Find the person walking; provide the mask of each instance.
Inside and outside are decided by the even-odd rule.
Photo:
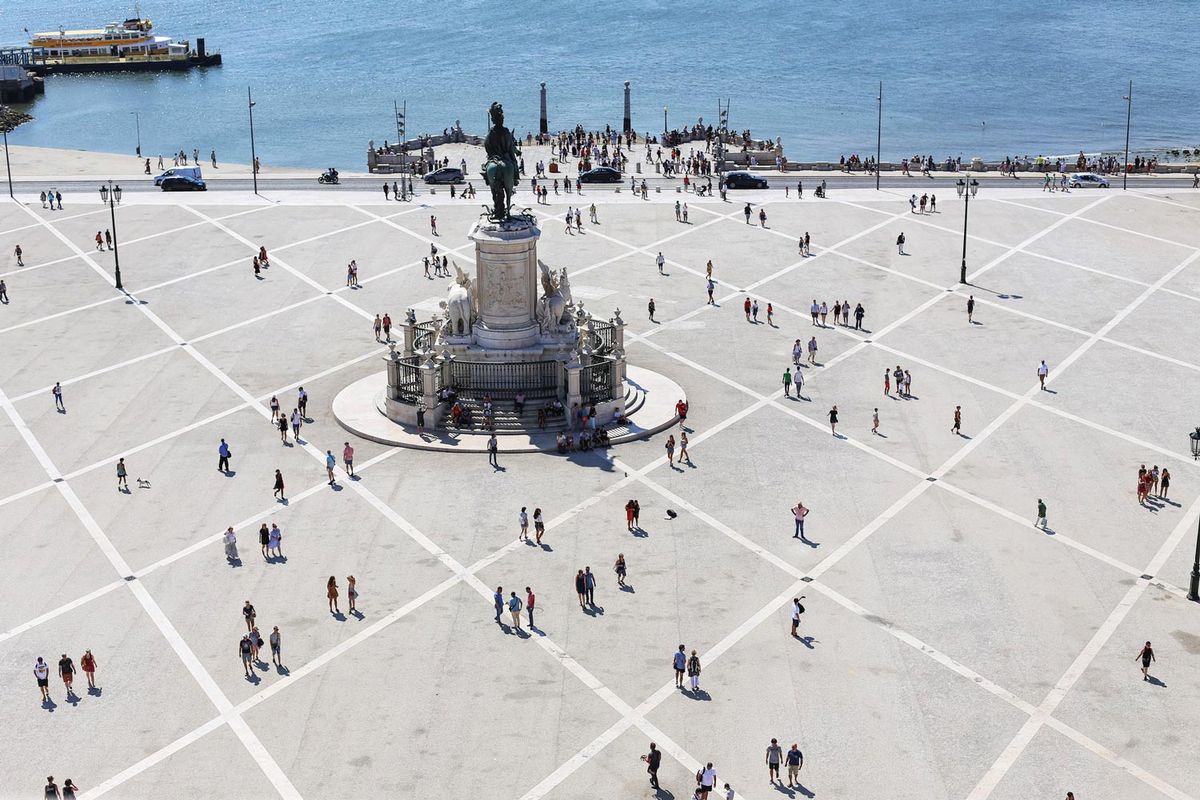
[[[486,443],[488,455],[489,464],[497,468],[499,467],[498,460],[498,440],[495,431],[492,431]]]
[[[276,523],[272,523],[271,527],[268,533],[268,542],[267,553],[269,557],[282,558],[281,547],[281,542],[282,534]]]
[[[542,512],[540,508],[535,508],[534,515],[535,543],[540,545],[545,528],[542,516]]]
[[[218,471],[224,473],[229,472],[229,460],[231,453],[230,449],[224,438],[221,438],[218,450],[219,459],[218,464]]]
[[[873,435],[878,435],[878,428],[880,423],[879,418],[878,408],[874,408],[872,419],[872,427],[871,431]]]
[[[801,616],[806,610],[800,601],[806,596],[802,596],[793,599],[793,605],[791,613],[791,636],[794,638],[800,638],[798,632]]]
[[[10,302],[6,283],[3,278],[0,278],[0,303],[7,304]]]
[[[238,553],[236,545],[236,535],[233,528],[230,526],[223,535],[224,552],[228,561],[232,563],[238,561]]]
[[[282,667],[281,658],[281,634],[278,626],[274,626],[272,631],[268,638],[271,655],[273,664],[278,667]]]
[[[684,645],[680,644],[677,651],[673,654],[673,666],[675,673],[675,677],[676,687],[683,691],[684,688],[684,677],[686,672],[687,662],[686,650]]]
[[[96,689],[95,680],[96,660],[90,649],[87,649],[80,659],[80,667],[85,674],[88,684],[89,690]]]
[[[118,483],[118,492],[124,491],[128,494],[129,490],[127,479],[127,469],[124,462],[124,458],[120,457],[116,466],[116,472]]]
[[[41,694],[41,698],[43,702],[50,700],[48,688],[49,667],[40,655],[35,662],[34,671],[36,682]]]
[[[584,573],[584,580],[586,601],[589,606],[595,606],[594,599],[594,593],[596,582],[594,573],[591,573],[590,566],[585,566]]]
[[[273,494],[282,502],[286,501],[284,480],[280,470],[276,468],[275,474]]]
[[[495,622],[499,624],[501,623],[501,617],[504,607],[504,599],[502,586],[497,586],[496,590],[493,594],[493,603],[495,614]]]
[[[634,502],[631,498],[625,506],[626,519],[627,523],[627,531],[632,531],[634,527]]]
[[[56,383],[52,390],[52,394],[54,398],[56,410],[63,413],[66,411],[63,399],[63,393],[60,381]]]
[[[18,242],[15,246],[14,255],[15,253],[16,261],[18,267],[24,267],[23,258],[23,251],[21,246]]]
[[[837,407],[835,404],[828,413],[829,422],[831,427],[832,436],[837,436],[836,430],[836,426],[838,422],[838,412]]]
[[[1135,661],[1140,659],[1142,663],[1141,669],[1143,674],[1143,681],[1149,681],[1148,670],[1150,663],[1156,660],[1150,641],[1146,641],[1145,645],[1135,658]]]
[[[334,472],[336,465],[336,459],[331,450],[326,449],[325,464],[328,480],[328,485],[333,486],[335,485],[335,476]]]
[[[522,506],[518,515],[519,531],[518,541],[528,541],[528,515],[525,506]]]
[[[616,561],[614,565],[614,572],[616,573],[617,577],[618,586],[623,588],[626,586],[625,579],[627,572],[626,562],[623,553],[619,553]]]
[[[973,323],[973,315],[975,307],[975,301],[973,295],[969,295],[966,306],[968,321],[969,325]]]
[[[430,215],[430,222],[431,234],[434,236],[438,236],[437,225],[437,219],[435,215]]]
[[[58,671],[65,686],[67,696],[70,697],[74,695],[73,686],[73,682],[75,667],[73,660],[64,653],[63,653],[58,664]]]
[[[776,738],[772,738],[769,745],[766,750],[765,762],[768,767],[769,775],[769,784],[773,785],[780,780],[780,767],[783,760],[783,752]]]
[[[859,302],[854,310],[855,326],[855,330],[862,330],[862,322],[865,315],[865,308]],[[844,315],[846,306],[842,306]]]
[[[380,316],[377,313],[372,325],[373,329],[374,337],[377,342],[381,342],[382,321]],[[428,260],[426,257],[425,264],[425,277],[429,277],[428,272]]]
[[[581,609],[585,609],[586,587],[586,581],[583,570],[578,570],[574,581],[579,603]]]
[[[692,464],[688,450],[688,438],[686,430],[683,430],[680,435],[679,446],[680,450],[678,459],[681,463],[685,461],[690,465]]]
[[[1048,367],[1043,359],[1037,369],[1037,374],[1039,381],[1040,390],[1045,390],[1045,381],[1048,375]]]
[[[261,553],[264,559],[268,559],[268,552],[270,541],[270,530],[265,522],[260,526],[259,535],[260,547]]]
[[[674,458],[675,442],[674,435],[670,434],[664,446],[668,459],[670,467],[674,467]]]
[[[98,230],[95,235],[94,239],[96,244],[96,251],[104,251],[103,242],[103,237],[102,232]]]
[[[655,322],[654,317],[656,305],[652,296],[649,300],[647,307],[648,311],[648,315],[650,322]]]
[[[513,626],[517,631],[523,630],[521,626],[521,618],[522,602],[515,591],[511,591],[508,603],[508,608],[511,615]]]
[[[701,666],[697,651],[693,649],[687,663],[687,673],[689,677],[691,689],[693,693],[699,692],[699,680],[701,672]]]
[[[299,443],[299,433],[303,423],[303,418],[298,409],[294,408],[290,418],[291,426],[294,439]]]
[[[248,633],[241,637],[238,647],[239,656],[244,670],[244,674],[246,678],[250,678],[254,675],[253,654],[253,646]]]
[[[662,252],[659,251],[655,260],[659,274],[661,275],[665,273],[664,272],[665,259]]]
[[[65,781],[62,787],[62,800],[76,800],[77,796],[77,792],[81,791],[79,787],[73,783],[72,779],[68,778]]]
[[[381,321],[384,335],[384,342],[391,342],[390,332],[392,325],[392,321],[389,314],[386,311]]]
[[[1166,499],[1168,496],[1168,491],[1171,477],[1168,469],[1164,467],[1160,476],[1160,486],[1159,497]]]
[[[787,787],[794,788],[799,785],[798,774],[803,765],[803,755],[798,747],[798,743],[793,743],[790,749],[785,756],[785,763],[787,767],[788,777]]]
[[[288,421],[286,415],[280,413],[276,423],[280,432],[282,444],[288,445]]]
[[[752,322],[757,325],[757,318],[759,307],[757,300],[752,300],[751,311]]]
[[[340,610],[338,606],[338,602],[339,592],[335,576],[331,575],[328,579],[327,584],[327,598],[330,612],[335,615],[340,614]]]
[[[649,752],[640,759],[647,764],[647,770],[651,787],[657,789],[661,788],[659,784],[657,774],[661,764],[661,751],[657,750],[655,742],[651,742],[649,746]]]
[[[253,629],[256,618],[256,610],[249,600],[246,600],[242,610],[244,621],[246,625],[248,634]]]
[[[354,449],[348,441],[344,442],[343,455],[343,462],[345,470],[352,479],[355,476],[353,463],[354,461]]]
[[[951,433],[955,433],[961,436],[961,422],[962,418],[961,411],[961,406],[956,406],[954,411],[953,424],[951,429]]]
[[[278,398],[273,394],[269,402],[269,407],[272,414],[272,423],[276,422],[280,414],[280,404]]]
[[[817,341],[814,334],[810,339],[807,346],[808,354],[808,363],[815,365],[818,348]]]
[[[299,412],[302,421],[307,421],[308,417],[307,413],[308,393],[304,390],[303,386],[299,386],[297,393],[297,409]]]
[[[752,212],[750,203],[746,203],[743,211],[745,219],[745,223],[749,226]]]
[[[112,237],[110,229],[105,229],[104,236],[107,251],[108,250],[112,250]]]
[[[534,623],[534,613],[536,597],[529,586],[525,587],[526,595],[525,607],[527,615],[529,628],[536,631]]]
[[[797,505],[793,507],[792,512],[794,516],[795,526],[795,530],[793,538],[805,539],[804,529],[805,519],[810,510],[805,507],[801,501],[798,501]]]
[[[790,367],[784,369],[785,370],[782,377],[782,381],[785,395],[785,397],[790,397],[790,391],[793,378]]]
[[[902,232],[898,235],[897,240],[898,254],[902,256],[905,255],[904,250],[905,238],[905,234]]]
[[[1041,529],[1046,530],[1048,525],[1047,514],[1047,506],[1040,497],[1037,502],[1037,517],[1034,523],[1034,527],[1040,527]]]
[[[352,615],[356,614],[357,610],[356,605],[359,594],[357,588],[356,577],[349,574],[346,578],[347,583],[348,605],[348,612]]]

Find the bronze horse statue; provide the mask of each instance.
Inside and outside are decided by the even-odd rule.
[[[504,127],[504,113],[500,103],[492,102],[489,112],[493,124],[484,142],[487,159],[481,172],[485,182],[492,192],[493,204],[488,209],[488,218],[496,222],[503,222],[512,218],[511,210],[512,198],[519,175],[519,160],[520,152],[517,142],[510,129]]]

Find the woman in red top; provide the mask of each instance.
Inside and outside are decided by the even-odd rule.
[[[95,689],[94,674],[96,666],[96,662],[92,653],[89,648],[80,659],[80,665],[87,678],[89,689]]]
[[[634,502],[631,498],[628,502],[625,507],[627,522],[627,530],[633,531],[634,515]]]

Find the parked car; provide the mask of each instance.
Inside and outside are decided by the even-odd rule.
[[[425,174],[422,178],[426,184],[457,184],[465,182],[465,176],[462,170],[456,167],[444,167]]]
[[[762,177],[743,170],[728,172],[725,177],[725,184],[728,189],[764,189],[768,188],[768,183],[766,179]]]
[[[187,175],[174,175],[163,179],[159,184],[161,187],[162,191],[206,191],[206,184],[203,180]]]
[[[1086,187],[1108,188],[1110,184],[1105,177],[1090,172],[1088,173],[1075,173],[1070,176],[1069,181],[1069,186],[1073,188]]]
[[[578,180],[582,183],[618,183],[623,181],[622,175],[620,171],[611,167],[599,166],[583,172],[579,174]]]
[[[159,186],[167,178],[179,176],[185,176],[193,178],[197,180],[202,180],[201,168],[198,166],[185,167],[181,166],[168,169],[154,178],[154,185]]]

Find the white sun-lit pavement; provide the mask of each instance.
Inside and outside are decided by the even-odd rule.
[[[395,449],[352,438],[334,421],[329,405],[341,387],[382,369],[370,322],[376,313],[434,308],[447,282],[422,277],[431,213],[438,216],[438,247],[465,268],[471,264],[467,231],[479,208],[439,195],[416,207],[356,194],[172,197],[127,193],[118,214],[124,295],[111,288],[112,253],[93,250],[109,210],[70,198],[62,213],[30,205],[0,205],[0,251],[11,303],[0,308],[0,456],[3,460],[0,652],[0,794],[27,797],[50,774],[75,780],[89,797],[482,796],[511,798],[652,797],[639,757],[652,739],[664,750],[661,797],[690,798],[697,766],[710,760],[741,797],[913,798],[1200,797],[1193,743],[1200,735],[1200,607],[1185,600],[1200,494],[1186,435],[1199,421],[1200,193],[1077,192],[1055,196],[988,186],[970,206],[969,287],[957,286],[962,205],[943,195],[937,214],[911,215],[903,192],[842,191],[825,201],[748,193],[727,204],[664,193],[644,202],[600,189],[546,205],[539,257],[569,270],[575,295],[600,316],[622,309],[630,363],[661,372],[688,392],[692,465],[668,466],[661,435],[588,455],[508,454],[494,470],[483,455]],[[32,665],[94,652],[100,691],[68,700],[52,675],[52,706],[40,703]],[[285,666],[245,680],[236,651],[248,598],[264,634],[280,626]],[[536,630],[519,636],[493,622],[491,591],[537,592]],[[771,736],[804,750],[803,790],[770,788],[763,755]],[[301,446],[283,446],[265,404],[274,393],[289,410],[301,384],[311,397]],[[820,349],[799,401],[782,395],[793,340],[817,334]],[[866,331],[810,325],[811,300],[863,302]],[[702,695],[675,691],[669,657],[681,642],[702,657]],[[1171,498],[1141,508],[1133,494],[1139,464],[1172,470]],[[361,618],[327,612],[325,581],[357,576]],[[353,442],[359,479],[326,486],[323,456]],[[545,511],[544,548],[515,541],[521,505]],[[913,373],[913,400],[883,397],[881,373],[897,364]],[[599,576],[596,611],[578,609],[572,576],[586,564]],[[263,560],[256,535],[262,521],[282,528],[284,560]],[[1143,682],[1134,658],[1147,638],[1155,643],[1154,683]],[[241,565],[227,563],[218,537],[231,524],[238,530]],[[801,641],[788,636],[790,598],[806,594]],[[585,234],[563,233],[563,200],[582,208]],[[766,202],[769,229],[743,223],[743,201]],[[808,545],[792,537],[791,505],[808,505]],[[705,305],[704,262],[713,259],[719,306]],[[643,532],[625,531],[623,505],[639,498]],[[632,591],[619,591],[610,565],[624,552]],[[231,444],[233,475],[216,472],[219,438]],[[249,259],[263,244],[272,266],[255,281]],[[274,469],[286,476],[288,504],[272,501]],[[124,456],[132,490],[116,492],[115,462]],[[1032,527],[1039,496],[1049,505],[1049,532]],[[357,258],[362,289],[345,288],[345,264]],[[745,322],[744,296],[758,298],[760,325]],[[675,198],[689,201],[690,225],[675,223]],[[56,413],[50,388],[62,381],[67,413]],[[829,435],[826,413],[837,404],[841,439]],[[963,437],[949,432],[954,406],[963,406]],[[813,257],[799,258],[795,239],[808,230]],[[1038,391],[1035,367],[1046,359],[1049,391]],[[964,304],[974,293],[977,325],[967,325]],[[21,243],[27,268],[17,269],[10,254]],[[878,406],[883,437],[869,433]],[[585,222],[596,201],[601,225]]]

